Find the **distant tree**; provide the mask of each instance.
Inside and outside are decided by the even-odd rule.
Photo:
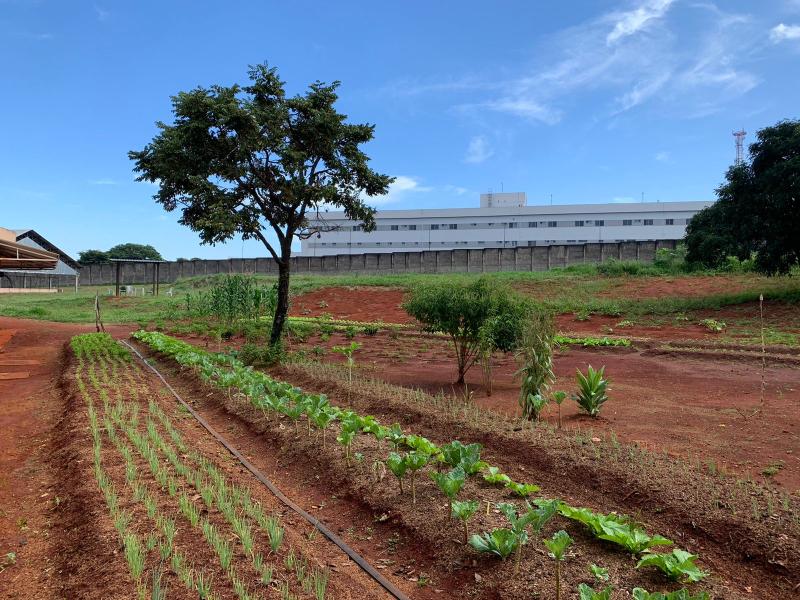
[[[279,343],[288,311],[291,245],[295,239],[305,239],[330,228],[310,227],[307,217],[331,207],[342,209],[348,218],[363,222],[366,232],[374,228],[374,209],[364,203],[364,196],[385,195],[392,178],[369,169],[369,159],[359,146],[373,139],[374,125],[349,123],[335,108],[337,81],[329,85],[316,81],[305,94],[288,98],[275,69],[264,64],[249,68],[249,86],[198,88],[172,97],[174,123],[157,123],[161,131],[143,150],[129,152],[140,181],[149,181],[160,186],[153,198],[169,212],[181,207],[180,223],[199,233],[202,243],[214,245],[237,236],[260,240],[278,265],[278,299],[270,340],[271,345]]]
[[[114,246],[106,253],[109,259],[128,259],[151,260],[163,260],[162,256],[153,246],[131,243],[126,243]]]
[[[106,252],[98,250],[87,250],[85,251],[79,252],[79,257],[78,261],[80,265],[86,266],[86,265],[107,263],[109,258]]]
[[[756,268],[763,273],[785,273],[800,261],[800,120],[786,120],[757,132],[757,141],[749,147],[749,160],[728,170],[725,183],[717,189],[717,202],[694,216],[686,228],[687,261],[713,267],[721,266],[729,255],[742,260],[748,259],[752,253],[756,253]]]

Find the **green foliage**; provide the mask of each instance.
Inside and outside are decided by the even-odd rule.
[[[585,337],[575,337],[556,335],[553,339],[554,343],[558,345],[580,345],[584,347],[630,347],[632,342],[628,339],[622,338],[596,337],[589,336]]]
[[[659,535],[649,536],[646,531],[632,522],[626,517],[611,513],[606,515],[594,512],[586,508],[578,508],[563,504],[559,508],[559,512],[567,518],[578,521],[587,526],[596,537],[620,545],[632,553],[640,553],[654,546],[669,545],[674,542]]]
[[[540,490],[539,486],[532,484],[523,483],[519,483],[512,481],[508,481],[505,486],[508,489],[514,494],[522,498],[525,498],[536,492]]]
[[[235,275],[227,275],[217,279],[208,291],[194,294],[186,294],[186,313],[193,317],[211,317],[217,321],[225,324],[229,327],[237,321],[246,320],[256,321],[265,318],[271,318],[277,304],[277,285],[267,286],[260,285],[259,281],[255,276]]]
[[[109,262],[109,258],[107,252],[91,249],[79,252],[78,263],[83,266],[95,264],[104,264]]]
[[[595,564],[590,564],[589,569],[594,578],[599,581],[608,581],[609,579],[608,569],[599,566]]]
[[[474,534],[469,540],[470,545],[479,552],[493,554],[504,560],[513,553],[521,543],[521,538],[511,530],[503,528],[499,528],[485,533],[481,536]]]
[[[168,211],[181,210],[180,222],[198,233],[203,244],[221,243],[240,235],[245,239],[259,239],[277,263],[279,272],[278,297],[270,340],[272,345],[280,340],[288,310],[291,248],[296,236],[313,234],[306,216],[326,205],[342,209],[347,218],[361,222],[367,232],[374,227],[374,209],[365,204],[364,198],[386,193],[392,178],[369,169],[369,157],[359,148],[373,138],[374,126],[367,124],[350,124],[336,108],[338,82],[329,85],[319,82],[312,83],[305,94],[288,97],[276,70],[265,64],[249,68],[249,85],[199,87],[172,96],[174,123],[159,123],[159,132],[143,150],[129,152],[139,179],[159,185],[154,199]],[[266,236],[275,233],[277,242]]]
[[[492,344],[500,344],[504,350],[514,348],[516,340],[512,337],[501,338],[502,335],[512,335],[515,330],[515,322],[527,309],[526,303],[504,286],[483,277],[469,282],[421,285],[412,289],[410,298],[402,305],[408,313],[422,323],[428,331],[444,333],[450,337],[457,355],[458,377],[457,384],[463,384],[465,374],[480,356],[482,340],[490,339]]]
[[[391,452],[386,459],[386,464],[389,469],[398,479],[401,493],[403,492],[403,486],[402,482],[408,468],[407,464],[401,455],[395,452]]]
[[[440,451],[444,462],[450,466],[456,468],[460,468],[468,475],[473,475],[482,469],[486,464],[480,460],[481,449],[481,445],[477,443],[472,443],[466,445],[457,440],[455,440],[445,445],[441,446]]]
[[[161,254],[152,246],[133,243],[125,243],[114,246],[106,252],[107,259],[127,259],[150,260],[164,260]]]
[[[730,168],[725,175],[725,181],[716,191],[718,200],[711,206],[697,213],[688,224],[686,233],[687,261],[715,268],[726,267],[729,255],[746,262],[755,251],[755,266],[761,273],[786,273],[800,261],[800,213],[797,209],[797,199],[800,195],[800,120],[785,120],[757,132],[757,141],[749,147],[749,160]]]
[[[484,480],[488,483],[493,484],[499,484],[504,486],[508,483],[512,481],[508,475],[501,473],[499,468],[494,466],[489,466],[486,471],[483,475]]]
[[[554,335],[554,320],[552,314],[539,310],[531,311],[524,327],[516,357],[519,367],[515,375],[521,378],[521,385],[519,402],[522,410],[523,417],[532,420],[538,420],[541,411],[547,403],[544,394],[554,377],[552,351]]]
[[[584,583],[580,583],[578,588],[580,600],[612,600],[613,587],[609,586],[605,587],[603,590],[599,591],[594,590],[588,585]]]
[[[559,530],[549,539],[545,539],[543,542],[550,552],[550,556],[554,558],[558,561],[562,561],[567,548],[573,543],[573,540],[565,530]]]
[[[430,476],[445,496],[452,502],[461,490],[465,482],[466,476],[464,469],[459,465],[447,473],[430,472]]]
[[[451,504],[451,513],[452,517],[461,521],[463,529],[463,542],[466,546],[468,542],[468,528],[467,523],[477,510],[479,506],[479,502],[475,500],[460,501],[454,500]]]
[[[709,331],[717,333],[722,332],[726,327],[726,323],[722,321],[719,321],[711,318],[701,319],[700,324],[703,326]]]
[[[684,589],[671,592],[657,592],[649,593],[642,588],[634,588],[632,591],[632,596],[634,600],[710,600],[710,595],[706,592],[699,592],[696,594],[691,594],[688,590]]]
[[[645,566],[653,566],[659,568],[666,574],[668,578],[674,581],[685,580],[689,582],[697,582],[708,576],[708,573],[702,571],[696,566],[695,562],[697,556],[680,549],[675,549],[670,553],[661,554],[659,553],[647,553],[640,559],[636,566],[638,568]]]
[[[604,377],[604,366],[596,371],[590,364],[587,370],[587,374],[583,375],[578,369],[577,373],[578,393],[574,398],[580,408],[593,418],[599,415],[601,406],[608,400],[607,391],[609,382]]]

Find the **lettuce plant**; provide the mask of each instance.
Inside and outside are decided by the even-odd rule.
[[[525,498],[536,492],[540,490],[539,486],[532,484],[523,483],[519,483],[512,481],[506,483],[505,487],[511,491],[511,492],[520,497]]]
[[[649,593],[642,588],[634,588],[632,591],[632,596],[634,600],[710,600],[710,595],[706,592],[700,592],[696,594],[691,594],[688,590],[684,589],[666,593],[658,592]]]
[[[465,470],[460,466],[458,466],[446,473],[431,472],[430,476],[448,499],[448,510],[447,514],[449,518],[452,513],[452,503],[464,485],[466,478]]]
[[[387,458],[386,464],[390,471],[398,478],[400,489],[400,493],[403,494],[403,477],[406,475],[407,465],[402,456],[395,452],[391,452]]]
[[[486,470],[487,472],[483,474],[483,478],[487,483],[505,485],[512,481],[508,475],[501,473],[499,468],[494,466],[488,466]]]
[[[550,556],[555,559],[556,591],[556,600],[560,600],[561,596],[560,581],[560,565],[563,560],[566,550],[574,541],[565,530],[559,530],[549,539],[544,540],[544,543],[550,552]]]
[[[597,591],[595,590],[585,583],[581,583],[578,588],[580,600],[612,600],[613,587],[609,586],[605,587],[603,590]]]
[[[452,502],[452,516],[462,522],[463,528],[463,542],[466,546],[468,542],[468,529],[467,522],[477,510],[479,506],[479,502],[475,500],[460,501],[456,500]]]
[[[518,547],[521,541],[520,536],[508,529],[500,528],[485,533],[481,536],[476,534],[471,536],[469,544],[479,552],[493,554],[504,560],[513,553]],[[523,531],[523,535],[527,541],[527,535]]]
[[[697,556],[680,549],[675,549],[670,553],[647,553],[637,562],[636,569],[645,566],[654,566],[660,569],[666,574],[668,578],[674,581],[685,580],[689,582],[698,582],[708,576],[708,573],[701,571],[695,563]]]
[[[578,394],[573,397],[581,409],[585,411],[590,417],[598,417],[601,407],[608,399],[607,393],[609,381],[604,378],[604,372],[605,366],[596,371],[589,365],[587,370],[587,374],[583,375],[578,369],[577,374]]]

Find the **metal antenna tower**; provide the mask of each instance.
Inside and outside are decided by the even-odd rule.
[[[737,166],[743,164],[743,142],[745,135],[746,137],[747,132],[743,130],[735,131],[731,134],[735,137],[736,154],[735,165]]]

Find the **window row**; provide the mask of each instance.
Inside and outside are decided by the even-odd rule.
[[[612,220],[599,219],[591,220],[547,221],[470,223],[387,225],[377,225],[374,231],[406,231],[427,230],[435,231],[440,230],[453,230],[505,228],[514,229],[523,227],[534,228],[581,227],[628,226],[641,225],[645,226],[662,225],[670,226],[677,225],[686,225],[689,219],[679,219],[669,218],[667,219],[634,219]],[[363,226],[357,225],[350,228],[354,232],[363,231]]]

